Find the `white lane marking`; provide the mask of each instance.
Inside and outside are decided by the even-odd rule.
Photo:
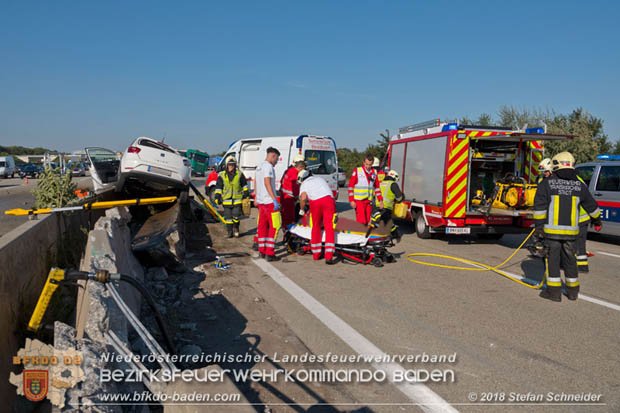
[[[618,311],[620,311],[620,306],[609,302],[585,295],[583,293],[579,293],[579,299],[581,299]],[[532,283],[533,281],[528,278],[505,270],[500,270],[503,272],[513,277],[525,282],[536,286],[537,282]],[[480,268],[485,268],[475,264],[464,262],[472,266]]]
[[[595,251],[595,253],[609,256],[613,257],[620,258],[620,255],[610,253],[599,251]]]
[[[344,321],[269,263],[261,259],[252,261],[278,284],[351,348],[360,354],[377,357],[385,357],[386,354]],[[404,368],[396,363],[371,363],[375,369],[385,371],[391,383],[396,387],[413,402],[420,405],[421,409],[427,412],[458,412],[451,405],[426,386],[418,383],[398,382],[393,381],[395,371],[405,372]]]

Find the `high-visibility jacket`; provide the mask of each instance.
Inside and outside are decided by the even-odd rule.
[[[375,195],[380,200],[382,200],[381,190],[380,190],[376,172],[373,168],[368,174],[363,167],[358,167],[353,171],[349,184],[349,200],[352,201],[366,201],[364,200],[372,201]]]
[[[594,219],[599,219],[601,213],[596,202],[585,184],[577,179],[574,169],[564,169],[558,171],[538,185],[534,202],[534,221],[537,229],[543,229],[545,236],[551,239],[566,240],[573,240],[577,238],[579,233],[579,225],[580,207]]]
[[[241,205],[244,194],[248,194],[248,189],[247,182],[243,174],[239,170],[235,170],[235,173],[231,180],[231,174],[227,171],[223,171],[219,173],[214,194],[216,195],[220,194],[222,196],[223,206]]]
[[[389,178],[385,178],[380,185],[381,194],[383,199],[383,207],[393,211],[395,202],[401,202],[403,198],[403,194],[395,181]],[[379,207],[379,201],[377,198],[375,201],[377,207]]]
[[[583,206],[580,206],[579,220],[579,224],[587,224],[590,220],[590,215],[584,210]],[[580,181],[585,184],[585,183],[581,177],[577,175],[577,177],[579,180]]]
[[[294,166],[290,166],[284,174],[281,181],[281,188],[280,188],[282,195],[286,198],[297,198],[299,195],[299,184],[297,180],[298,176],[298,171]]]

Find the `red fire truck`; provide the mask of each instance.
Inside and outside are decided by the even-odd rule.
[[[388,166],[399,173],[408,211],[406,217],[414,223],[417,235],[421,238],[430,238],[433,233],[458,234],[478,234],[490,238],[499,238],[506,233],[527,233],[533,224],[532,210],[538,172],[538,164],[543,158],[543,141],[574,138],[572,136],[547,134],[543,128],[531,128],[523,130],[515,130],[507,128],[462,125],[455,121],[445,122],[434,120],[400,128],[399,133],[391,137],[388,154]]]

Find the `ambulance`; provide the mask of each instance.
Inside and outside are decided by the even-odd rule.
[[[233,155],[237,161],[238,167],[243,173],[248,181],[250,192],[254,194],[256,168],[265,160],[267,148],[272,147],[277,149],[281,154],[275,167],[276,179],[276,189],[279,190],[282,177],[296,155],[304,155],[307,169],[315,175],[325,179],[329,185],[335,198],[338,198],[338,168],[336,150],[336,144],[333,138],[326,136],[300,135],[298,136],[249,138],[239,140],[232,143],[215,170],[210,173],[205,184],[205,191],[212,201],[218,174],[225,169],[226,160]]]

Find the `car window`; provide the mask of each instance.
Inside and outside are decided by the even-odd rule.
[[[620,191],[620,166],[601,166],[601,169],[596,187],[596,190],[603,191]]]
[[[166,145],[146,139],[141,139],[138,144],[142,146],[148,147],[165,151],[179,155],[178,154],[178,152],[177,152],[171,148]]]
[[[595,169],[595,166],[583,166],[575,168],[578,175],[580,177],[584,180],[585,184],[589,187],[591,179]]]

